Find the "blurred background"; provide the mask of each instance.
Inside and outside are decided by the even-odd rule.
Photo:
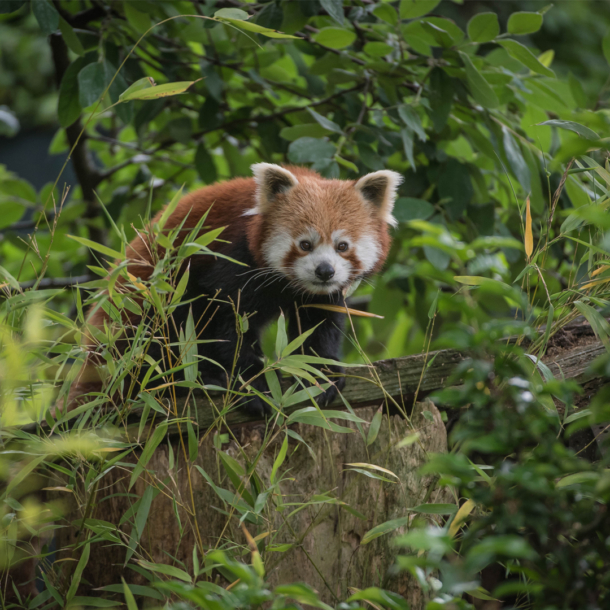
[[[40,2],[48,11],[25,2],[3,2],[0,26],[0,261],[25,287],[32,284],[44,266],[45,276],[39,287],[61,288],[95,279],[96,258],[66,235],[75,234],[118,246],[96,197],[131,238],[147,207],[151,187],[153,211],[160,208],[184,182],[186,189],[248,173],[250,163],[260,160],[311,164],[325,175],[350,178],[384,166],[406,173],[397,215],[403,223],[419,219],[443,225],[467,242],[483,234],[522,239],[523,213],[511,193],[515,188],[521,205],[531,190],[533,215],[542,218],[561,176],[557,167],[535,158],[536,148],[555,154],[567,133],[534,124],[579,111],[582,121],[604,129],[608,95],[608,62],[601,48],[610,27],[610,4],[601,0],[547,2],[512,0],[497,2],[444,0],[430,3],[430,21],[450,36],[451,45],[462,40],[474,15],[494,12],[504,33],[513,12],[542,13],[540,27],[527,29],[516,38],[553,68],[554,76],[524,80],[523,66],[494,43],[462,44],[464,51],[487,57],[486,75],[506,111],[474,112],[466,101],[464,69],[454,67],[457,55],[415,19],[402,27],[403,43],[393,20],[398,3],[344,2],[339,17],[327,13],[329,2],[284,0],[262,3],[218,2]],[[454,291],[451,278],[456,274],[488,275],[512,282],[521,270],[523,258],[516,249],[506,248],[459,263],[430,242],[413,246],[414,231],[401,222],[385,274],[359,290],[353,304],[385,316],[385,321],[359,321],[360,339],[373,358],[396,356],[421,351],[433,301],[437,298],[439,318],[432,333],[441,335],[444,322],[456,321],[455,303],[444,312],[444,299]],[[160,82],[201,80],[184,96],[118,105],[90,120],[75,156],[81,172],[68,162],[58,182],[55,197],[58,206],[63,188],[70,188],[52,239],[41,211],[87,116],[134,42],[153,23],[182,13],[208,15],[226,7],[247,9],[259,25],[301,35],[302,41],[272,41],[262,36],[252,39],[227,28],[186,19],[169,22],[155,29],[126,62],[102,106],[109,106],[128,85],[147,74]],[[566,286],[566,268],[578,252],[570,247],[555,250],[556,262],[547,279],[551,292]],[[560,211],[584,204],[596,190],[571,177],[559,201]],[[345,159],[316,163],[324,148],[298,152],[309,136],[331,145],[331,153]],[[417,124],[395,127],[401,120],[392,115],[401,100],[418,108]],[[309,103],[340,130],[335,134],[304,110]],[[342,29],[349,34],[345,42],[324,41],[319,32]],[[31,257],[30,236],[38,223],[37,247],[50,255]],[[368,96],[362,124],[355,126],[365,92]],[[69,291],[58,300],[72,316]],[[400,78],[424,85],[401,88]],[[98,62],[88,81],[85,68]],[[475,131],[467,126],[468,120],[479,122]],[[282,114],[295,105],[303,111]],[[486,149],[481,134],[495,149]],[[503,307],[501,298],[489,308]]]

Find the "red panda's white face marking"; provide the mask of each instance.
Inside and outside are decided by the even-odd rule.
[[[298,178],[287,169],[263,163],[252,166],[257,186],[256,206],[245,214],[262,215],[263,227],[261,242],[258,246],[265,264],[286,276],[297,290],[315,294],[330,294],[343,290],[355,281],[372,272],[386,253],[382,252],[381,241],[385,233],[387,242],[387,225],[396,223],[391,214],[398,186],[402,178],[394,172],[384,170],[367,175],[355,183],[343,180],[327,180],[314,175],[303,175]]]

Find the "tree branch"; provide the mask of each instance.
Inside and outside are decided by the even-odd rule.
[[[37,287],[38,289],[45,288],[57,288],[72,287],[78,284],[83,284],[93,280],[97,277],[89,274],[87,275],[76,276],[68,278],[65,277],[61,278],[44,278],[38,282]],[[23,290],[30,288],[36,285],[37,279],[25,282],[21,282],[20,285]]]

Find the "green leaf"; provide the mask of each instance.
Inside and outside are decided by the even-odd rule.
[[[482,75],[478,71],[467,54],[459,52],[465,67],[468,86],[471,94],[475,100],[485,108],[492,109],[499,106],[499,101],[494,91]]]
[[[327,605],[319,599],[315,591],[305,584],[297,583],[292,584],[285,584],[277,586],[274,591],[274,594],[278,595],[282,595],[287,597],[293,599],[300,604],[324,610],[332,610],[331,606]],[[291,603],[290,607],[294,607]]]
[[[139,11],[134,4],[140,4],[132,1],[124,1],[123,6],[128,23],[139,33],[142,34],[146,32],[152,25],[151,18],[147,13]]]
[[[217,170],[214,161],[207,148],[203,140],[198,146],[195,156],[195,167],[201,179],[207,184],[212,184],[218,180]]]
[[[447,504],[438,503],[436,504],[430,503],[432,504],[423,504],[409,509],[410,511],[423,514],[453,514],[457,512],[458,508],[459,507],[454,504],[445,503]]]
[[[379,58],[387,55],[393,51],[394,47],[386,43],[380,42],[369,42],[364,45],[363,49],[366,54],[372,57]]]
[[[152,435],[147,442],[137,463],[132,473],[129,486],[130,490],[137,479],[144,470],[147,464],[150,460],[155,450],[166,435],[168,426],[167,422],[164,422],[156,427]]]
[[[279,39],[298,39],[298,37],[287,34],[270,29],[251,22],[238,19],[224,17],[220,19],[220,21],[229,24],[241,30],[257,33],[270,38]]]
[[[275,345],[276,357],[280,359],[287,346],[288,340],[287,342],[286,326],[285,317],[283,312],[281,312],[278,320]]]
[[[473,197],[473,188],[467,166],[461,163],[456,159],[449,159],[441,168],[438,178],[438,191],[441,198],[448,200],[445,206],[452,220],[456,220],[460,218]]]
[[[543,17],[541,13],[527,12],[515,12],[509,16],[507,28],[508,33],[515,35],[523,35],[536,32],[541,28],[543,21]]]
[[[58,119],[60,126],[66,128],[73,124],[80,116],[82,109],[80,102],[78,76],[85,63],[83,59],[79,58],[69,66],[64,74],[60,85],[58,101]]]
[[[214,13],[214,17],[223,19],[242,20],[246,20],[249,18],[249,14],[241,9],[233,8],[224,8],[219,10]]]
[[[610,351],[610,325],[606,319],[594,308],[587,304],[581,301],[575,301],[574,304],[580,313],[586,318],[598,339],[602,342],[608,351]]]
[[[489,42],[495,39],[500,34],[500,28],[497,15],[494,13],[481,13],[474,16],[468,23],[467,29],[469,38],[472,42],[481,43]]]
[[[312,163],[324,159],[332,159],[336,151],[336,147],[332,143],[322,139],[307,137],[302,137],[290,144],[288,151],[289,160],[294,163]]]
[[[385,166],[379,154],[368,144],[361,141],[358,145],[358,151],[360,155],[360,159],[366,167],[374,171],[383,170]]]
[[[588,140],[599,140],[600,136],[595,132],[589,128],[573,121],[561,120],[549,120],[536,124],[539,125],[552,126],[571,131]]]
[[[184,271],[172,297],[171,301],[171,305],[175,305],[179,303],[186,290],[189,281],[190,275],[190,266],[188,266]]]
[[[440,290],[438,290],[432,302],[428,312],[428,317],[431,321],[433,319],[437,312],[438,299],[440,294]],[[424,415],[427,413],[431,413],[428,411],[424,411]]]
[[[160,218],[157,224],[160,232],[163,230],[167,221],[175,210],[182,196],[184,185],[182,185],[179,190],[175,193],[170,202],[164,209]]]
[[[347,169],[354,172],[354,173],[358,173],[359,169],[358,168],[355,164],[348,160],[336,154],[334,158],[337,163],[338,163],[343,166]]]
[[[307,108],[308,111],[315,120],[326,130],[341,134],[344,132],[341,127],[329,119],[321,115],[310,108]]]
[[[137,562],[144,568],[153,572],[163,574],[183,581],[189,583],[193,582],[188,573],[176,567],[164,564],[153,563],[147,561],[141,560]]]
[[[85,108],[97,102],[104,92],[106,88],[104,64],[97,62],[86,65],[78,74],[79,100],[81,107]]]
[[[134,89],[134,87],[146,79],[140,79],[125,91],[121,96],[121,101],[142,100],[149,100],[162,98],[181,94],[186,92],[193,84],[197,83],[200,79],[193,81],[185,81],[169,83],[149,87],[141,86]]]
[[[124,578],[121,576],[123,587],[123,592],[128,610],[139,610],[133,594],[126,582]]]
[[[344,23],[343,0],[319,0],[322,7],[341,27]]]
[[[393,212],[393,214],[398,221],[402,222],[406,222],[417,219],[426,220],[434,214],[434,207],[428,202],[420,199],[405,197],[397,198]]]
[[[32,10],[41,29],[45,35],[51,35],[59,28],[59,14],[53,5],[48,0],[34,0],[31,4]]]
[[[422,21],[421,26],[423,30],[432,36],[437,45],[447,49],[453,46],[454,40],[447,30],[444,29],[437,24],[426,21]],[[433,46],[436,46],[432,43]]]
[[[333,49],[342,49],[352,44],[356,38],[356,34],[350,30],[334,27],[326,27],[328,28],[323,28],[314,36],[314,40],[321,45]]]
[[[70,601],[75,595],[81,580],[82,574],[89,560],[90,552],[90,544],[86,543],[83,549],[76,568],[72,577],[70,587],[66,595],[66,601]]]
[[[406,127],[400,130],[400,133],[403,145],[404,152],[408,162],[415,171],[415,161],[413,153],[414,148],[413,131]],[[377,157],[376,162],[377,166],[383,166],[383,163],[379,157]],[[370,162],[366,163],[363,159],[363,161],[367,167],[370,167]],[[359,153],[362,155],[362,151],[359,146]],[[365,143],[360,146],[368,146]],[[370,146],[367,148],[370,149]]]
[[[585,471],[580,472],[565,476],[556,483],[556,488],[561,488],[572,485],[580,485],[584,484],[592,486],[596,484],[600,479],[600,474],[597,472]]]
[[[529,193],[531,189],[531,178],[529,169],[525,161],[522,153],[520,147],[507,128],[502,127],[504,148],[508,162],[513,172],[523,189],[525,193]]]
[[[281,353],[281,358],[285,358],[294,352],[306,341],[308,337],[312,335],[315,330],[324,322],[320,322],[320,323],[313,327],[302,333],[288,344]]]
[[[391,4],[385,3],[380,3],[375,6],[372,12],[377,18],[388,23],[393,26],[397,25],[398,21],[398,15],[396,10]]]
[[[396,593],[376,587],[370,587],[353,594],[347,601],[349,602],[361,600],[369,601],[373,608],[387,608],[391,610],[409,610],[409,606],[404,597]]]
[[[80,56],[84,55],[84,49],[80,40],[73,30],[72,26],[69,25],[66,20],[61,17],[59,19],[59,27],[63,38],[68,48],[76,54]]]
[[[382,411],[375,412],[375,414],[371,422],[368,433],[366,442],[367,446],[371,445],[377,438],[382,421],[383,417]]]
[[[505,48],[509,55],[521,63],[532,71],[542,75],[554,78],[555,74],[552,70],[544,66],[533,54],[529,49],[517,41],[504,39],[497,42]]]
[[[119,101],[126,101],[126,96],[142,90],[148,89],[155,86],[154,80],[150,77],[145,77],[138,80],[128,87],[124,92],[119,95]]]
[[[4,267],[0,266],[0,277],[3,277],[4,279],[13,289],[18,290],[20,289],[20,284]]]
[[[426,141],[427,137],[419,115],[416,110],[411,105],[399,105],[397,110],[400,117],[404,124],[417,134],[421,141]]]
[[[408,525],[411,518],[412,517],[409,516],[387,521],[373,528],[365,533],[360,544],[364,545],[379,537],[404,526]]]
[[[93,250],[97,251],[114,259],[121,260],[125,260],[125,255],[119,252],[101,244],[99,244],[88,239],[77,236],[68,235],[68,237]]]
[[[274,461],[270,477],[270,482],[272,486],[275,483],[278,470],[282,465],[286,457],[288,448],[288,434],[284,438],[282,445],[279,452]]]
[[[1,202],[0,200],[0,229],[8,227],[21,219],[26,209],[25,205],[13,201]]]
[[[440,2],[440,0],[401,0],[399,10],[401,20],[402,19],[412,19],[423,16],[435,9]]]

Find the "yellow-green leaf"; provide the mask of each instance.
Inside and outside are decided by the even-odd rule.
[[[68,235],[68,237],[87,247],[91,249],[99,252],[114,259],[120,260],[124,260],[126,256],[122,253],[101,244],[99,244],[83,237]]]
[[[138,89],[129,93],[129,89],[122,94],[121,101],[146,100],[157,99],[181,94],[186,92],[190,87],[201,79],[198,79],[194,81],[183,81],[171,83],[166,83],[162,85],[158,85],[153,87]]]

